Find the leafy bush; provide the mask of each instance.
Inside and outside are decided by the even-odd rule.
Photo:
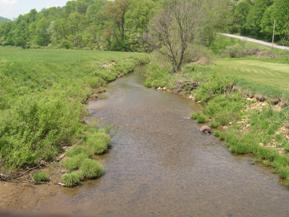
[[[50,180],[48,174],[47,174],[44,172],[36,172],[32,174],[32,178],[35,184],[39,184],[47,182]]]
[[[29,97],[25,97],[14,105],[3,121],[4,127],[0,129],[0,135],[2,135],[0,141],[0,155],[6,165],[12,168],[18,168],[27,165],[35,165],[41,160],[51,161],[58,153],[61,147],[60,144],[66,144],[71,142],[74,136],[78,133],[81,128],[79,118],[83,107],[72,104],[66,99],[60,97],[56,98],[50,95],[45,96],[41,96]]]
[[[71,172],[73,173],[64,174],[61,179],[61,180],[65,187],[73,187],[78,186],[81,182],[81,180],[79,172]]]
[[[81,176],[85,179],[94,179],[99,177],[103,175],[104,171],[104,169],[102,165],[98,162],[94,160],[90,159],[87,159],[83,161],[80,168],[80,172]]]

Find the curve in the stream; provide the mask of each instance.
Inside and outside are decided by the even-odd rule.
[[[105,157],[106,175],[97,181],[88,182],[84,186],[74,189],[63,189],[57,186],[41,186],[21,188],[23,192],[16,193],[11,191],[6,193],[12,199],[18,197],[18,210],[24,210],[49,213],[60,213],[104,217],[220,217],[224,216],[241,217],[289,217],[289,193],[287,189],[278,183],[278,177],[262,167],[252,166],[249,159],[236,157],[230,154],[221,142],[210,136],[205,136],[200,133],[196,124],[187,118],[196,107],[189,101],[173,95],[159,92],[143,87],[140,76],[133,74],[108,85],[107,99],[89,103],[89,110],[92,116],[100,117],[103,123],[110,123],[117,129],[113,141],[113,147],[110,153]],[[3,197],[3,186],[0,186],[1,199],[0,206],[9,199]],[[12,201],[10,208],[15,208]],[[29,191],[31,198],[27,196]]]

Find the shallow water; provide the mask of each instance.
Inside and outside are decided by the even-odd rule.
[[[88,107],[92,118],[99,117],[102,123],[113,124],[115,132],[113,139],[112,150],[103,159],[106,170],[105,176],[96,181],[87,182],[83,186],[73,189],[64,189],[56,185],[35,186],[4,183],[0,183],[0,207],[3,211],[8,209],[21,212],[57,213],[82,216],[117,217],[238,217],[289,217],[289,192],[286,188],[279,184],[278,177],[265,168],[252,165],[250,159],[237,157],[230,154],[221,142],[214,137],[202,135],[193,121],[188,119],[192,111],[198,109],[192,102],[171,94],[159,92],[143,87],[141,76],[133,74],[109,85],[106,99],[89,103]]]

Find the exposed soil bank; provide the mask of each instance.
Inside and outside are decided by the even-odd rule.
[[[106,167],[106,175],[99,180],[86,183],[82,186],[74,189],[65,189],[53,185],[33,186],[16,185],[9,183],[0,183],[0,208],[20,211],[71,214],[86,216],[113,217],[188,217],[192,216],[211,217],[233,216],[238,217],[285,217],[289,216],[289,193],[286,187],[281,186],[278,182],[278,177],[262,167],[252,166],[250,160],[246,158],[235,157],[229,153],[222,143],[212,136],[205,136],[200,133],[196,124],[187,118],[197,107],[190,101],[174,95],[157,91],[143,87],[141,75],[133,74],[108,85],[107,99],[89,103],[89,110],[93,117],[100,117],[104,123],[113,124],[116,130],[112,145],[113,149],[104,159]]]

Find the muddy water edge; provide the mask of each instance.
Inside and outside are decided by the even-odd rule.
[[[123,217],[223,217],[289,217],[289,192],[287,188],[279,184],[278,177],[274,175],[266,168],[252,165],[250,158],[233,156],[227,150],[224,145],[214,137],[202,135],[199,131],[197,124],[188,118],[198,107],[190,101],[174,95],[145,88],[143,84],[143,76],[137,72],[108,85],[108,90],[103,100],[91,101],[88,106],[89,114],[88,121],[101,120],[101,124],[112,124],[114,131],[112,151],[101,159],[106,168],[106,175],[98,180],[85,183],[81,186],[73,189],[68,189],[52,184],[36,186],[29,184],[0,183],[0,210],[20,213],[46,214],[58,214],[78,216]]]

